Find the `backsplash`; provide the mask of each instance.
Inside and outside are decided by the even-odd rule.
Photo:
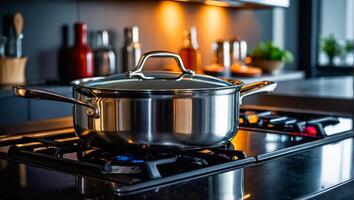
[[[70,42],[73,43],[73,22],[82,21],[88,24],[88,28],[90,32],[102,29],[110,29],[113,33],[113,47],[117,54],[118,69],[121,70],[121,49],[123,45],[123,31],[125,27],[136,25],[140,28],[140,39],[143,52],[154,50],[165,50],[177,52],[182,44],[182,31],[192,26],[197,26],[199,44],[202,55],[202,66],[211,63],[211,43],[216,40],[237,37],[247,41],[251,50],[259,41],[272,39],[272,20],[273,14],[272,10],[241,10],[188,3],[164,1],[3,1],[0,10],[0,17],[19,11],[23,14],[25,22],[24,29],[23,52],[29,57],[27,65],[26,76],[29,81],[49,80],[58,78],[57,52],[61,44],[61,27],[68,24],[70,28]],[[151,61],[147,67],[149,69],[160,69],[170,61],[155,62]]]

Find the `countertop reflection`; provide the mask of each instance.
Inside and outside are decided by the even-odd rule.
[[[273,160],[269,162],[264,163],[245,169],[245,194],[250,194],[253,199],[263,199],[266,197],[275,197],[281,199],[286,199],[297,198],[317,192],[344,182],[354,178],[354,174],[352,169],[354,160],[353,153],[353,138],[349,138],[338,142],[310,149],[301,153],[295,155],[280,159]]]
[[[353,153],[353,138],[349,138],[341,141],[321,146],[308,149],[302,152],[287,157],[283,157],[262,162],[250,167],[244,169],[231,171],[216,175],[166,187],[159,188],[158,192],[154,191],[146,192],[125,197],[131,199],[142,197],[149,199],[159,198],[162,199],[243,199],[288,199],[301,198],[305,196],[318,195],[325,196],[321,192],[331,188],[329,195],[335,198],[336,194],[330,192],[338,185],[347,182],[347,184],[341,185],[340,189],[343,193],[339,194],[343,198],[343,194],[352,194],[351,193],[353,183],[349,180],[354,180],[353,165],[354,160]],[[174,197],[168,196],[164,196],[172,193]],[[344,199],[348,197],[344,195]]]

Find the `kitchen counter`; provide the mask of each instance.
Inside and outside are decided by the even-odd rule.
[[[278,86],[274,92],[264,95],[259,95],[247,98],[247,102],[245,99],[245,103],[250,104],[284,107],[306,109],[339,113],[350,116],[353,111],[353,78],[350,76],[343,76],[341,77],[325,77],[312,79],[287,81],[278,83]]]
[[[277,82],[292,81],[296,80],[300,81],[304,79],[305,77],[305,73],[302,71],[288,71],[284,70],[286,71],[282,71],[278,74],[271,74],[265,73],[258,77],[235,77],[237,76],[227,77],[228,78],[240,80],[247,84],[247,83],[251,83],[253,82],[266,80],[271,81]]]
[[[317,78],[305,80],[300,80],[288,81],[279,83],[278,87],[274,93],[269,95],[278,95],[300,97],[308,97],[336,99],[353,99],[353,76],[343,76],[341,77],[327,77]]]
[[[192,180],[187,180],[151,190],[123,196],[120,199],[239,199],[243,193],[243,198],[254,199],[290,199],[308,197],[320,197],[329,199],[350,198],[354,193],[352,189],[354,182],[354,138],[348,138],[336,142],[311,148],[301,152],[253,164],[244,168],[227,171],[219,174]],[[24,175],[24,165],[19,165],[14,162],[8,162],[0,159],[0,199],[9,199],[21,196],[30,199],[82,199],[86,198],[75,190],[76,177],[72,175],[34,167],[26,166],[27,174]],[[49,128],[56,129],[61,126],[69,128],[71,119],[65,118],[54,123],[49,121],[32,123],[21,126],[14,126],[11,130],[7,129],[6,133],[25,132],[47,127],[51,124],[56,126]],[[240,146],[246,141],[250,142],[254,141],[241,131],[236,135],[236,141],[240,141]],[[275,142],[266,149],[270,150],[278,147],[277,137],[264,138]],[[248,155],[253,156],[252,152],[258,151],[257,148],[244,149]],[[102,190],[100,198],[108,191]],[[100,191],[100,186],[91,189]]]

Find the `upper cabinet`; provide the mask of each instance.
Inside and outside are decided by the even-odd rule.
[[[202,3],[207,5],[211,5],[225,7],[231,7],[243,9],[260,9],[264,8],[281,7],[285,7],[283,8],[289,7],[289,0],[176,0],[174,1],[191,2]]]

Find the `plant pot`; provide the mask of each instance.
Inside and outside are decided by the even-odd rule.
[[[269,60],[257,59],[253,59],[251,63],[252,66],[261,68],[263,72],[274,74],[278,74],[283,68],[284,66],[284,62],[282,61]]]

